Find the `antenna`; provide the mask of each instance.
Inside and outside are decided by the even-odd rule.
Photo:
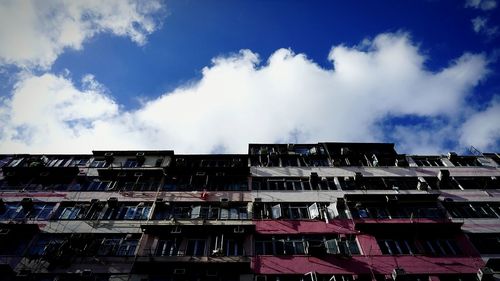
[[[483,156],[483,153],[480,151],[475,147],[471,145],[468,150],[469,150],[470,153],[476,156]]]

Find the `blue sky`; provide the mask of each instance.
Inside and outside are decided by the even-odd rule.
[[[97,1],[49,1],[43,6],[35,1],[0,1],[0,113],[0,152],[89,152],[93,149],[174,149],[180,152],[245,152],[248,142],[393,141],[402,153],[445,153],[450,150],[463,151],[471,145],[485,151],[500,151],[500,81],[498,57],[500,53],[500,8],[495,0],[434,1],[317,1],[313,4],[308,1],[153,1],[146,4],[130,0],[101,3]]]

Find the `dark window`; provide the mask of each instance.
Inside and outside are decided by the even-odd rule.
[[[441,161],[441,157],[437,156],[427,156],[429,157],[421,156],[414,156],[410,157],[412,158],[417,165],[417,166],[422,167],[439,167],[444,166],[443,162]]]
[[[177,241],[173,239],[168,239],[170,240],[159,240],[156,248],[155,255],[158,256],[177,256],[178,254],[178,245]]]
[[[192,240],[188,240],[186,250],[185,255],[190,256],[201,256],[205,255],[205,247],[206,241],[203,239],[190,239]]]

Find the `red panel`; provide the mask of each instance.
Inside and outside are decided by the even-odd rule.
[[[333,220],[328,223],[323,221],[287,220],[255,220],[256,232],[262,234],[303,234],[326,233],[351,234],[358,233],[354,229],[352,222],[349,220]]]
[[[484,263],[481,258],[461,257],[438,257],[416,256],[356,256],[349,259],[334,257],[322,257],[322,258],[307,256],[258,256],[252,258],[252,267],[256,274],[303,274],[312,271],[322,274],[367,274],[372,271],[376,274],[389,274],[397,267],[404,268],[408,274],[445,274],[449,273],[460,274],[470,274],[477,273],[478,268],[484,267]]]
[[[357,235],[356,237],[359,243],[361,250],[362,253],[366,255],[382,255],[382,253],[378,244],[376,238],[370,235],[366,235],[362,234],[364,235]]]

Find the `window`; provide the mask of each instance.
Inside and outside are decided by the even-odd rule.
[[[354,236],[353,237],[337,239],[333,239],[327,240],[324,241],[327,255],[328,254],[339,254],[348,256],[352,255],[356,255],[360,254],[360,251],[358,245]]]
[[[53,158],[49,160],[46,165],[48,167],[64,167],[70,164],[71,164],[71,160],[67,158],[65,159],[63,159]]]
[[[377,241],[383,254],[396,255],[412,255],[418,253],[418,251],[414,244],[414,242],[409,240],[401,239],[379,239]]]
[[[92,191],[106,191],[114,189],[115,183],[116,182],[108,181],[102,181],[98,179],[94,179],[88,186],[89,187],[85,190]]]
[[[89,158],[74,158],[71,162],[70,166],[86,166],[88,164],[89,160]]]
[[[279,255],[304,255],[305,253],[305,242],[302,240],[277,240],[275,241],[276,247],[276,254]]]
[[[289,208],[290,212],[290,218],[293,219],[308,219],[309,217],[308,208],[305,206],[295,206],[291,205]]]
[[[227,256],[239,256],[243,255],[243,243],[240,241],[236,239],[227,239],[225,244],[224,253]]]
[[[23,209],[21,205],[16,203],[14,204],[12,204],[8,203],[7,205],[6,203],[2,213],[0,213],[0,219],[4,220],[8,220],[13,219],[19,216],[19,214],[21,214],[23,213]]]
[[[494,218],[500,218],[500,204],[495,202],[459,202],[445,202],[446,208],[453,218]]]
[[[411,158],[413,159],[417,166],[422,167],[439,167],[444,166],[443,162],[441,161],[441,157],[437,156],[427,156],[429,157],[421,156],[412,156]]]
[[[71,207],[64,207],[61,212],[59,216],[59,219],[77,219],[78,215],[82,210],[79,206],[73,206]]]
[[[58,237],[50,236],[40,236],[37,240],[29,249],[29,255],[32,256],[42,256],[54,254],[54,256],[63,243],[64,239]]]
[[[340,186],[342,190],[353,190],[357,189],[357,186],[355,182],[353,177],[339,177],[336,179],[338,179]]]
[[[103,168],[108,166],[108,162],[107,164],[106,160],[102,159],[103,160],[99,159],[93,159],[95,160],[91,162],[90,167],[93,168]]]
[[[104,256],[134,256],[137,248],[138,243],[138,239],[133,239],[111,238],[104,238],[101,242],[100,246],[97,252],[97,255]]]
[[[106,238],[104,239],[103,239],[99,248],[97,254],[103,256],[113,256],[120,245],[121,239],[117,238],[111,239],[113,238]]]
[[[138,240],[122,240],[120,244],[119,243],[118,248],[116,252],[116,256],[133,256],[135,255],[136,247],[137,249]]]
[[[255,255],[305,255],[306,253],[310,255],[323,254],[344,254],[342,255],[360,254],[360,250],[356,241],[355,236],[351,236],[342,238],[338,238],[318,236],[307,236],[301,237],[293,236],[287,237],[279,237],[265,238],[257,238],[255,242]]]
[[[21,166],[21,164],[24,160],[24,158],[18,158],[13,160],[6,166],[9,167],[14,167]]]
[[[8,164],[13,158],[14,157],[8,156],[6,157],[4,157],[0,159],[0,168]]]
[[[187,206],[176,206],[173,208],[173,212],[172,217],[178,219],[184,219],[191,218],[191,214],[190,216],[191,211],[191,207]]]
[[[285,219],[322,219],[324,215],[322,211],[325,206],[325,203],[282,203],[278,204],[266,203],[254,204],[254,218],[262,218]]]
[[[49,216],[53,210],[54,206],[53,204],[35,204],[34,208],[30,213],[29,217],[38,220],[45,220],[49,218]]]
[[[167,240],[159,240],[158,243],[155,253],[156,256],[177,256],[178,254],[178,248],[179,244],[178,244],[176,239],[169,239]]]
[[[496,189],[500,188],[500,180],[496,177],[454,177],[454,180],[459,184],[462,189]]]
[[[419,181],[417,177],[384,177],[382,179],[387,188],[387,189],[408,190],[416,190],[419,183]]]
[[[124,164],[123,167],[126,168],[132,168],[139,167],[141,166],[139,162],[138,163],[137,159],[127,159]]]
[[[47,220],[54,207],[54,204],[44,204],[42,203],[34,204],[31,208],[27,209],[23,208],[21,204],[17,203],[9,203],[5,205],[4,210],[0,214],[0,219],[6,220],[15,219],[23,219],[25,218],[37,220]]]
[[[107,220],[111,220],[116,218],[119,214],[120,208],[118,207],[109,207],[109,206],[105,208],[103,212],[101,212],[98,219]]]
[[[475,156],[456,156],[454,157],[453,157],[449,160],[456,166],[471,167],[478,166],[482,166]]]
[[[421,243],[423,247],[426,254],[436,256],[441,256],[460,255],[461,251],[455,241],[448,239],[440,239],[438,240],[425,240]]]
[[[469,238],[476,248],[481,254],[496,254],[500,253],[500,234],[494,233],[471,233],[467,235],[469,236]]]
[[[308,207],[309,213],[311,219],[315,219],[319,217],[320,215],[319,209],[317,204],[315,202]]]
[[[255,243],[255,255],[273,255],[273,241],[267,240],[268,241],[256,240]]]
[[[191,239],[187,241],[186,253],[184,253],[188,256],[201,256],[205,255],[205,247],[206,241],[202,239]]]
[[[281,206],[282,205],[279,204],[272,206],[271,211],[272,209],[272,217],[273,219],[277,219],[282,217]]]
[[[123,219],[128,220],[145,220],[148,218],[151,208],[150,206],[144,206],[141,202],[139,205],[135,206],[124,206],[122,211],[120,212],[125,214],[123,218]]]

